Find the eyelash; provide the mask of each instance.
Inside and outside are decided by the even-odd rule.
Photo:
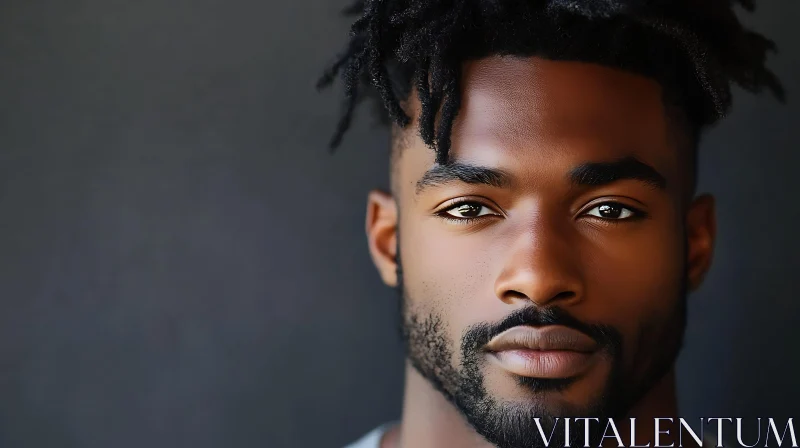
[[[617,225],[626,222],[630,222],[639,221],[648,217],[649,215],[645,212],[639,209],[617,201],[605,201],[594,204],[585,211],[582,215],[602,222],[608,225]],[[588,212],[604,205],[613,205],[630,211],[632,216],[620,219],[604,218],[592,215],[588,215]]]
[[[494,211],[494,207],[491,207],[482,202],[474,200],[468,200],[458,200],[449,204],[447,207],[436,213],[436,215],[448,222],[454,223],[458,225],[469,225],[488,218],[497,217],[501,214]],[[487,208],[493,211],[493,213],[489,215],[465,218],[457,218],[450,215],[447,212],[463,205],[474,205]]]
[[[593,205],[581,214],[611,225],[615,225],[627,221],[638,221],[648,217],[647,213],[634,207],[629,206],[617,201],[605,201]],[[495,213],[482,216],[466,218],[457,218],[450,215],[447,212],[463,205],[475,205],[493,210],[493,208],[479,201],[471,200],[459,200],[450,204],[444,209],[435,214],[446,221],[459,225],[469,225],[481,221],[486,218],[496,217],[501,214]],[[592,215],[587,215],[588,212],[603,205],[615,205],[621,208],[629,210],[633,216],[623,219],[611,219],[599,217]]]

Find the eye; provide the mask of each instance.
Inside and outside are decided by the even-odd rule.
[[[606,202],[608,203],[603,203],[589,210],[586,214],[604,219],[613,220],[623,220],[638,217],[640,213],[634,209],[615,202]]]
[[[467,220],[489,215],[498,215],[488,207],[478,202],[461,202],[446,209],[441,212],[445,217],[460,220]]]

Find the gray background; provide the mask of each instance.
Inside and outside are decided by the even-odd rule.
[[[369,261],[362,229],[366,190],[387,182],[386,135],[370,121],[367,108],[340,153],[330,157],[324,149],[339,110],[338,90],[319,95],[312,88],[317,72],[342,45],[348,23],[335,15],[342,5],[335,1],[161,0],[4,0],[0,6],[0,447],[338,447],[376,425],[399,416],[403,364],[395,327],[396,298],[382,286]],[[796,101],[783,108],[771,99],[739,95],[733,115],[707,138],[701,159],[701,188],[718,196],[720,228],[717,261],[702,291],[693,297],[686,349],[680,360],[681,401],[685,416],[789,417],[800,397],[795,377],[800,363],[796,271],[800,254],[796,186],[800,140],[800,62],[799,1],[770,1],[748,22],[776,39],[784,53],[771,61]]]

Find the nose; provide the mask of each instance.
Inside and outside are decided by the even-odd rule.
[[[575,239],[569,237],[569,229],[564,226],[559,227],[557,223],[548,223],[538,220],[538,222],[526,225],[515,237],[506,257],[502,269],[495,282],[495,291],[498,298],[508,304],[529,301],[540,307],[557,305],[566,306],[582,300],[584,296],[584,286],[580,266],[580,254]]]

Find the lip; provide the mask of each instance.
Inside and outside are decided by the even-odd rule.
[[[586,334],[563,326],[534,327],[530,326],[517,326],[505,331],[491,340],[485,347],[502,368],[514,374],[527,377],[553,379],[574,377],[587,370],[592,364],[599,345]]]

